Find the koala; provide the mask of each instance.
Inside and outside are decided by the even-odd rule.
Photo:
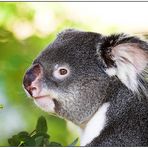
[[[82,133],[80,141],[82,146],[148,146],[148,75],[147,71],[148,65],[148,43],[145,41],[137,37],[124,34],[114,34],[107,36],[93,32],[86,32],[73,29],[67,29],[58,34],[55,40],[46,47],[37,57],[33,62],[31,67],[25,73],[23,81],[23,85],[26,92],[34,101],[37,106],[46,112],[55,114],[58,116],[71,121],[81,128]]]

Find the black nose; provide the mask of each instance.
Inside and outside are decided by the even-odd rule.
[[[24,87],[32,97],[32,91],[36,89],[37,89],[37,87],[33,85],[32,84],[33,80],[34,82],[40,74],[41,72],[41,68],[39,64],[36,64],[34,65],[30,68],[28,69],[24,77],[23,82]]]

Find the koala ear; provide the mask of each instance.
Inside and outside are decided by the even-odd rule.
[[[139,38],[131,36],[128,36],[124,34],[119,34],[117,35],[112,35],[104,38],[104,40],[102,44],[100,44],[101,57],[103,58],[104,63],[106,67],[105,71],[109,76],[113,76],[116,75],[121,81],[123,83],[130,89],[135,92],[137,92],[140,85],[141,85],[141,81],[140,80],[144,71],[146,72],[146,70],[148,62],[148,43],[139,39]]]

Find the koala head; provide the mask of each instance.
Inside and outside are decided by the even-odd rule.
[[[89,32],[85,32],[69,29],[60,33],[54,41],[43,51],[39,55],[34,61],[31,67],[27,71],[24,77],[23,83],[26,93],[30,95],[33,99],[36,105],[45,111],[50,113],[54,113],[59,116],[70,120],[76,124],[81,126],[89,120],[106,100],[108,93],[110,83],[115,83],[121,82],[126,86],[133,91],[137,91],[138,87],[138,76],[143,72],[146,67],[148,60],[148,47],[147,43],[137,38],[133,37],[129,37],[122,34],[118,35],[112,35],[107,37],[97,33]]]

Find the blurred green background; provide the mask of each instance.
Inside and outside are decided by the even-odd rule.
[[[147,8],[147,4],[140,4],[104,3],[60,3],[54,2],[50,3],[22,2],[0,2],[0,103],[5,107],[0,110],[0,146],[8,146],[7,139],[17,132],[24,130],[30,131],[35,128],[37,118],[41,115],[45,116],[48,121],[48,131],[52,140],[60,143],[64,145],[67,145],[73,141],[78,135],[77,128],[72,123],[63,121],[64,120],[48,114],[42,111],[35,106],[32,100],[27,97],[22,87],[22,79],[25,71],[30,65],[32,61],[39,53],[46,46],[55,38],[57,33],[67,28],[76,28],[80,30],[90,31],[94,31],[106,34],[118,32],[125,32],[139,34],[147,33],[148,20],[142,18],[148,18]],[[126,12],[121,11],[126,9]],[[140,11],[136,11],[140,9]]]

